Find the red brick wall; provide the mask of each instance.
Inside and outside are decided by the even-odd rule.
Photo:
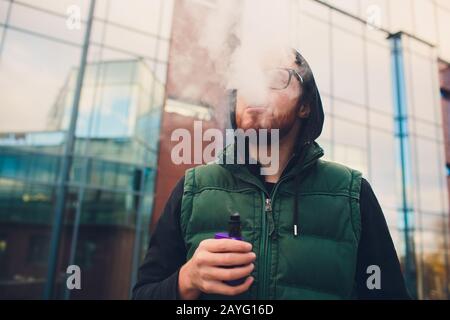
[[[166,90],[166,97],[194,104],[210,106],[214,112],[213,118],[209,121],[203,121],[203,130],[213,127],[223,128],[227,113],[221,106],[226,92],[220,83],[220,79],[215,72],[215,67],[208,55],[206,49],[199,46],[199,40],[206,21],[206,15],[211,9],[191,1],[177,0],[174,5],[174,13],[169,58],[168,74]],[[171,132],[178,128],[187,128],[192,134],[194,118],[172,113],[164,112],[161,131],[154,206],[151,227],[153,229],[176,182],[184,175],[185,170],[194,165],[174,165],[170,158],[171,148],[178,143],[170,141]]]

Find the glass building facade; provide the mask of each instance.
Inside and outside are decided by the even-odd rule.
[[[172,128],[185,126],[191,129],[195,109],[204,110],[204,102],[197,93],[181,97],[175,85],[183,73],[169,55],[169,46],[174,55],[182,50],[181,40],[189,43],[189,49],[200,44],[187,27],[196,18],[215,8],[216,0],[158,0],[144,1],[96,0],[87,60],[80,65],[90,1],[57,0],[0,0],[0,298],[41,298],[47,283],[56,196],[57,183],[73,106],[80,67],[85,70],[78,115],[70,176],[67,187],[62,234],[57,254],[58,262],[57,272],[52,276],[55,283],[54,298],[127,298],[149,239],[149,225],[154,226],[171,188],[185,169],[170,163],[170,149],[167,143]],[[324,130],[318,142],[324,147],[326,159],[343,163],[361,171],[373,187],[384,213],[411,293],[419,299],[450,299],[449,199],[445,153],[444,121],[440,103],[438,62],[450,62],[450,3],[445,0],[292,0],[292,45],[300,50],[312,67],[321,93],[326,115]],[[65,291],[65,267],[76,263],[83,271],[83,290]],[[225,109],[211,99],[208,103],[208,120],[223,129]],[[183,61],[183,68],[189,68],[188,62],[207,67],[203,57]],[[156,175],[161,169],[168,175]]]
[[[50,275],[53,283],[49,298],[127,299],[136,275],[136,270],[147,247],[154,194],[159,131],[164,102],[172,1],[134,1],[126,4],[121,1],[95,0],[91,33],[87,43],[84,42],[91,1],[10,1],[0,0],[0,86],[1,106],[0,137],[0,298],[42,298],[49,283],[49,264],[52,256],[56,257],[56,271]],[[60,240],[56,250],[51,241],[55,226],[55,210],[62,162],[68,155],[71,160],[69,178],[65,186],[65,197]],[[85,69],[78,109],[74,146],[67,156],[65,148],[74,101],[77,94],[77,79],[81,68]],[[66,291],[66,267],[73,264],[79,265],[82,272],[82,290]],[[85,44],[88,50],[87,60],[79,62]]]
[[[319,140],[326,150],[326,158],[360,169],[372,185],[382,207],[401,262],[406,282],[412,295],[422,299],[448,299],[450,286],[449,243],[449,217],[443,123],[439,92],[438,59],[450,59],[450,41],[446,38],[450,27],[450,13],[448,3],[443,1],[329,1],[325,2],[304,0],[299,2],[297,46],[310,61],[323,97],[326,115],[324,131]],[[361,19],[373,25],[362,23]]]

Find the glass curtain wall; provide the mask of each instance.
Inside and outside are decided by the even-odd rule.
[[[83,86],[81,92],[70,176],[67,187],[62,234],[57,253],[57,272],[52,276],[55,284],[51,297],[62,298],[107,299],[127,298],[136,275],[136,270],[148,245],[148,233],[152,210],[161,113],[163,107],[173,2],[164,0],[123,2],[115,0],[97,0],[89,42]],[[0,296],[6,298],[42,298],[44,287],[48,283],[47,272],[50,254],[57,181],[72,110],[89,8],[91,1],[16,1],[0,0],[0,99],[1,103],[0,142]],[[82,290],[66,291],[66,267],[72,264],[80,266],[82,274]]]

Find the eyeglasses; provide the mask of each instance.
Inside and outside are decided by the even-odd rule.
[[[278,90],[286,89],[289,85],[293,76],[298,79],[298,80],[302,85],[304,81],[303,78],[297,71],[293,69],[283,68],[273,68],[275,69],[270,69],[265,72],[265,74],[268,86],[271,89]]]

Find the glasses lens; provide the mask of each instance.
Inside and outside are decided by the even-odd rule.
[[[289,83],[289,79],[290,75],[288,70],[280,69],[270,69],[272,70],[268,70],[266,74],[267,78],[268,87],[272,89],[283,89],[287,87]]]

